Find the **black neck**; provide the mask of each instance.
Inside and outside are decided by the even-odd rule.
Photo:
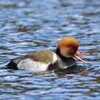
[[[63,60],[67,60],[68,59],[73,57],[65,57],[62,55],[61,54],[59,48],[56,49],[56,54]]]
[[[71,57],[65,57],[62,55],[61,54],[59,48],[56,49],[56,53],[62,60],[62,61],[68,64],[71,62],[75,63],[75,60]]]

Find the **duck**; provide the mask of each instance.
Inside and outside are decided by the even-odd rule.
[[[54,70],[58,68],[59,69],[66,69],[67,71],[67,68],[74,66],[77,64],[76,61],[76,59],[81,60],[79,61],[86,62],[80,57],[79,48],[80,44],[78,40],[74,37],[64,37],[58,41],[57,46],[55,50],[47,50],[35,51],[20,57],[15,58],[10,60],[11,61],[7,64],[7,68],[12,69],[16,69],[14,70],[21,69],[31,71],[31,72],[36,73],[48,71]]]

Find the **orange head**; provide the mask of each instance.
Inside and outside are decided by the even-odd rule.
[[[74,56],[76,53],[79,47],[79,42],[76,38],[72,37],[65,37],[58,42],[58,47],[62,56],[67,57],[74,57]]]
[[[75,59],[75,60],[79,60],[84,63],[89,63],[81,59],[82,54],[81,53],[78,49],[80,45],[79,41],[75,38],[73,37],[65,37],[59,41],[58,44],[58,48],[60,52],[61,55],[68,58],[69,57],[71,57]]]

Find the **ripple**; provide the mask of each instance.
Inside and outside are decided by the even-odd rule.
[[[1,7],[0,14],[0,99],[5,100],[5,99],[12,100],[57,100],[55,99],[63,100],[67,100],[65,99],[72,100],[85,100],[83,99],[90,100],[95,100],[93,99],[99,100],[100,98],[100,61],[100,5],[100,1],[98,0],[84,0],[70,0],[41,0],[27,0],[0,0],[0,9]],[[37,75],[23,70],[19,70],[15,71],[6,69],[6,65],[10,59],[17,57],[36,50],[51,49],[56,49],[56,42],[61,38],[65,36],[73,36],[79,39],[81,45],[80,50],[89,54],[83,58],[91,63],[85,66],[89,69],[88,74],[84,75],[74,74],[70,74],[58,75],[54,72],[50,73],[39,74]]]

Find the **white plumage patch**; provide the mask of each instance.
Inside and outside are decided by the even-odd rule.
[[[19,70],[20,69],[23,69],[28,70],[34,72],[42,72],[47,70],[48,68],[49,62],[48,64],[46,63],[35,61],[34,61],[29,58],[26,59],[22,60],[21,60],[18,65]]]
[[[55,63],[58,59],[57,55],[55,54],[57,53],[52,52],[53,56],[53,59],[52,63]]]

